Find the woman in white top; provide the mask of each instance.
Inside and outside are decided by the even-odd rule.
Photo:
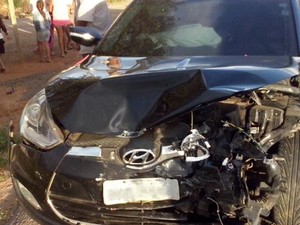
[[[71,23],[69,15],[70,11],[70,7],[72,6],[72,0],[51,0],[50,3],[50,12],[52,12],[53,20],[53,24],[55,27],[57,32],[58,40],[61,55],[59,56],[64,57],[67,52],[67,46],[68,38],[67,34],[68,30],[68,25]]]

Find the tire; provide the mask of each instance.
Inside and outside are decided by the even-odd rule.
[[[282,176],[285,181],[282,185],[285,192],[281,192],[278,202],[275,206],[273,213],[273,217],[275,224],[280,225],[300,225],[300,151],[299,147],[300,145],[299,130],[298,132],[293,133],[288,137],[284,139],[278,143],[278,155],[286,160],[278,162],[282,171]]]

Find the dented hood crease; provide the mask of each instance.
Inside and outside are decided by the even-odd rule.
[[[298,74],[298,63],[296,58],[282,57],[203,57],[177,58],[119,58],[119,67],[109,68],[107,64],[107,57],[92,57],[86,63],[60,74],[47,85],[46,89],[47,99],[53,115],[60,124],[71,132],[84,133],[93,133],[111,135],[118,135],[126,131],[137,132],[204,104],[224,99],[242,92],[248,92],[292,77]]]

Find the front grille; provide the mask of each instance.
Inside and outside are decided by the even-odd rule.
[[[100,207],[97,202],[89,201],[85,201],[73,200],[73,199],[55,195],[51,195],[50,197],[54,206],[64,217],[75,220],[81,222],[99,224],[165,224],[181,224],[187,221],[187,217],[183,214],[177,213],[173,207],[163,209],[155,210],[127,210],[115,208],[108,208]]]

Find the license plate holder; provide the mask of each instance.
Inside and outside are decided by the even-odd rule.
[[[140,178],[138,179],[110,180],[104,181],[103,186],[103,192],[104,204],[107,205],[134,203],[148,202],[168,200],[179,200],[180,198],[178,181],[175,179],[153,178]]]

